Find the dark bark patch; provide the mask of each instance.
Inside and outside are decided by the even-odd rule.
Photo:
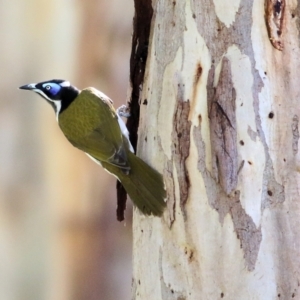
[[[193,249],[188,248],[190,247],[185,247],[184,252],[185,256],[188,258],[188,262],[191,263],[193,261],[194,257],[194,253]]]
[[[237,237],[240,241],[240,245],[243,250],[245,262],[248,269],[250,271],[254,270],[262,237],[261,228],[256,226],[252,219],[245,211],[240,202],[240,192],[237,190],[230,195],[225,194],[223,189],[217,181],[206,168],[205,161],[205,145],[201,133],[201,123],[198,127],[194,127],[193,136],[198,152],[198,161],[197,166],[203,177],[208,195],[209,204],[217,211],[220,217],[220,222],[223,222],[225,215],[229,213],[233,221],[235,231]]]
[[[283,50],[282,34],[284,18],[285,4],[285,0],[265,0],[265,12],[266,24],[270,41],[274,48],[281,51]]]
[[[170,229],[175,220],[176,207],[175,202],[176,199],[175,194],[175,186],[173,172],[173,161],[171,160],[167,160],[167,157],[165,157],[166,164],[164,169],[164,173],[163,175],[166,187],[167,187],[168,192],[167,209],[168,207],[169,216],[167,222]]]
[[[117,180],[116,186],[117,194],[117,211],[116,209],[117,220],[121,222],[122,221],[124,220],[124,213],[126,209],[126,205],[127,193],[121,182]]]
[[[199,81],[202,74],[203,69],[202,68],[201,64],[199,62],[196,67],[196,68],[195,76],[194,85],[197,85]]]
[[[295,114],[292,120],[292,128],[293,140],[292,145],[293,153],[295,156],[298,152],[298,148],[299,134],[299,128],[298,130],[299,122],[299,117],[296,115]]]
[[[184,87],[180,84],[178,87],[177,105],[173,121],[174,126],[172,134],[173,148],[174,159],[175,165],[177,172],[180,194],[180,204],[184,213],[184,206],[187,201],[189,192],[190,182],[187,169],[185,164],[186,160],[189,155],[190,145],[190,137],[191,123],[188,119],[189,114],[190,110],[190,102],[183,99],[184,91],[183,92]]]
[[[202,120],[202,118],[201,114],[199,114],[198,119],[199,124],[201,124]]]
[[[132,47],[130,61],[130,81],[132,89],[130,103],[129,101],[130,112],[130,116],[127,121],[126,125],[128,129],[132,146],[136,150],[138,135],[137,135],[139,123],[140,109],[140,94],[143,82],[148,52],[148,48],[151,22],[153,13],[152,3],[151,0],[134,0],[135,10],[135,14],[133,22],[133,28]],[[126,207],[127,194],[123,186],[119,183],[117,183],[117,216],[118,220],[124,220],[124,211]],[[123,216],[121,212],[123,209]]]
[[[175,213],[176,207],[175,203],[176,199],[174,178],[176,178],[173,173],[174,167],[176,168],[177,178],[179,186],[180,198],[180,205],[184,218],[186,217],[185,210],[185,205],[187,201],[189,193],[190,182],[186,165],[186,160],[189,155],[190,147],[190,138],[191,122],[189,121],[190,101],[184,101],[185,87],[178,76],[177,93],[177,99],[175,110],[173,117],[173,128],[171,136],[172,143],[171,148],[173,157],[172,160],[167,160],[164,169],[164,176],[165,182],[168,192],[168,198],[167,205],[170,216],[169,217],[169,227],[171,227],[175,219]]]
[[[258,138],[258,133],[252,130],[252,129],[248,124],[248,127],[247,132],[252,141],[254,141],[255,143],[257,136]]]
[[[257,228],[251,217],[247,215],[244,209],[241,204],[239,197],[240,197],[240,192],[236,192],[234,201],[230,201],[231,206],[230,208],[230,212],[234,225],[237,236],[240,240],[240,245],[244,252],[244,257],[246,261],[249,270],[254,270],[255,265],[257,258],[259,247],[261,243],[262,239],[261,227]]]
[[[230,194],[236,187],[237,183],[237,173],[238,169],[237,154],[237,142],[235,106],[236,96],[235,90],[233,86],[230,62],[226,57],[223,57],[222,64],[218,83],[215,89],[210,88],[210,92],[208,96],[208,101],[210,125],[211,142],[212,148],[212,157],[215,157],[213,167],[215,179],[220,183],[226,194]],[[210,82],[207,83],[212,85],[212,77]]]

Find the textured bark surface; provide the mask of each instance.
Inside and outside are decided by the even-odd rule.
[[[217,183],[218,181],[226,194],[229,194],[236,189],[237,181],[238,160],[237,153],[237,143],[235,106],[236,96],[235,90],[232,82],[231,67],[229,59],[224,57],[221,62],[221,69],[218,82],[215,88],[213,83],[214,77],[214,69],[211,69],[212,73],[209,79],[207,88],[210,93],[208,97],[208,104],[210,124],[210,132],[212,151],[213,174]]]
[[[153,10],[148,55],[141,99],[147,99],[141,107],[141,115],[139,127],[138,154],[163,174],[168,192],[168,207],[162,219],[141,216],[137,210],[134,215],[133,299],[286,299],[299,298],[300,266],[299,169],[299,87],[298,80],[300,73],[299,8],[297,3],[280,0],[253,1],[239,0],[230,1],[212,0],[170,1],[158,0],[152,2]]]

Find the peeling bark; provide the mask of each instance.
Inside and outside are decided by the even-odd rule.
[[[273,46],[278,50],[282,51],[284,47],[283,45],[282,36],[284,18],[285,6],[285,0],[265,0],[265,6],[266,22],[269,35],[269,38]]]
[[[209,109],[210,127],[212,150],[214,174],[215,179],[220,183],[226,194],[230,194],[236,187],[237,183],[237,173],[238,169],[237,154],[236,122],[235,107],[236,94],[232,83],[230,61],[225,57],[223,57],[221,65],[221,69],[217,85],[214,89],[214,94],[211,99],[208,99],[209,103]]]
[[[220,187],[218,180],[212,176],[206,167],[203,158],[202,160],[203,154],[205,157],[205,148],[201,133],[201,127],[194,127],[194,135],[193,137],[197,146],[198,152],[198,168],[204,179],[205,185],[210,190],[209,203],[218,213],[220,222],[223,223],[225,216],[229,213],[233,221],[235,233],[240,242],[240,246],[243,250],[246,265],[249,271],[255,270],[255,265],[262,237],[261,229],[256,227],[252,219],[245,211],[240,202],[240,191],[236,190],[233,194],[229,195],[225,193],[222,184]]]
[[[190,105],[189,101],[184,101],[184,85],[179,83],[178,82],[177,104],[173,121],[174,127],[171,135],[172,141],[172,151],[174,155],[174,160],[172,161],[168,160],[165,168],[165,183],[168,190],[168,208],[170,215],[169,226],[171,227],[175,219],[176,210],[175,201],[176,198],[174,178],[177,177],[179,186],[180,198],[180,208],[185,216],[185,205],[188,199],[189,189],[190,184],[188,172],[186,165],[186,160],[189,155],[190,141],[190,133],[191,123],[188,119],[190,109]],[[176,170],[176,176],[173,168],[173,162]]]
[[[188,171],[185,164],[186,160],[189,155],[190,141],[190,130],[191,124],[188,120],[189,110],[190,112],[190,106],[189,101],[184,101],[180,92],[178,92],[177,107],[175,111],[176,111],[174,118],[174,129],[172,133],[174,160],[176,168],[179,185],[180,195],[180,202],[182,210],[188,198],[189,186],[190,185]],[[183,87],[178,85],[178,91]]]

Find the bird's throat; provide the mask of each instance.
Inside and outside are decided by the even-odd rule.
[[[70,86],[68,88],[64,88],[61,94],[61,106],[59,112],[60,113],[62,113],[75,99],[79,94],[80,92],[76,87]]]

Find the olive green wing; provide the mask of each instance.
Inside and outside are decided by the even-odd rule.
[[[110,99],[102,93],[93,88],[88,88],[81,91],[79,95],[66,111],[70,115],[71,113],[72,124],[70,129],[70,122],[62,122],[61,119],[65,111],[59,119],[59,124],[69,141],[76,147],[85,152],[100,162],[104,161],[117,166],[123,169],[129,169],[123,137],[119,125],[117,115]],[[68,126],[69,130],[63,129],[64,125]],[[73,132],[77,132],[76,136],[73,136]]]

